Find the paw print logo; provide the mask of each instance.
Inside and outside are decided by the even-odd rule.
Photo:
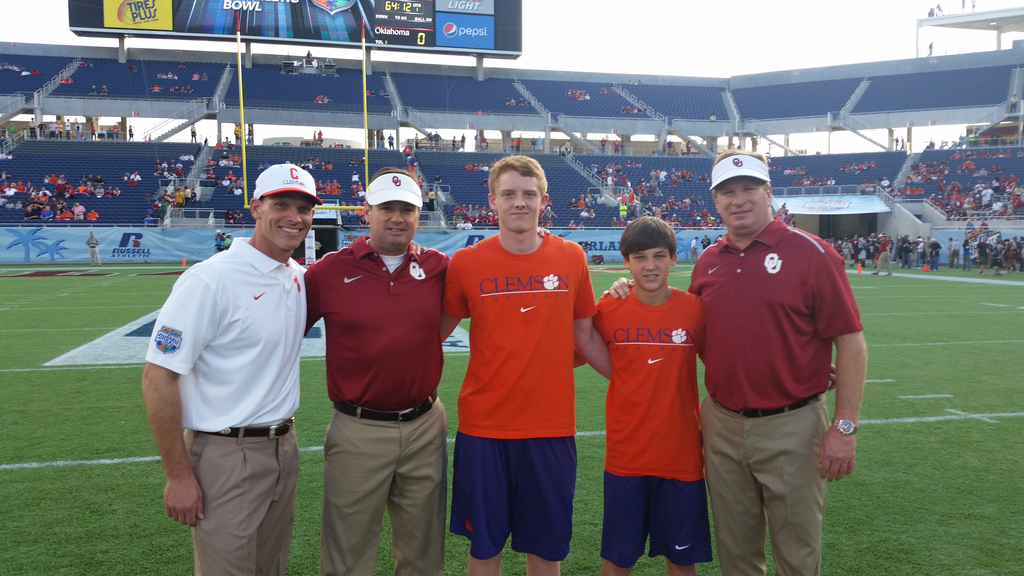
[[[544,277],[543,281],[545,289],[552,290],[559,286],[559,280],[556,275],[552,274]]]
[[[672,334],[672,339],[674,343],[681,344],[687,341],[688,335],[685,330],[681,329],[675,329]]]

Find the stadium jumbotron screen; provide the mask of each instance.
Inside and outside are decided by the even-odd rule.
[[[522,53],[522,0],[123,0],[69,0],[69,22],[71,31],[81,35],[119,36],[123,34],[172,38],[209,39],[231,39],[235,38],[236,14],[240,16],[241,35],[245,40],[265,42],[359,46],[362,23],[366,24],[366,42],[374,48],[451,53],[479,54],[491,57],[516,58]]]

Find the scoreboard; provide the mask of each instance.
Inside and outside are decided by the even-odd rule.
[[[384,0],[375,3],[374,20],[374,30],[375,44],[402,46],[435,46],[434,5],[433,0],[412,1]]]
[[[366,43],[375,49],[476,54],[492,57],[516,58],[522,54],[522,0],[68,0],[70,30],[81,36],[115,36],[130,35],[184,39],[235,39],[236,26],[247,41],[357,47],[365,31]]]

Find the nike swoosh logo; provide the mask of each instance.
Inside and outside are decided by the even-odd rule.
[[[521,308],[520,312],[525,312],[533,309],[537,307],[535,306],[527,308]]]
[[[664,358],[661,358],[657,359],[650,359],[648,360],[648,364],[653,364],[661,361],[665,359]]]
[[[364,277],[361,275],[356,277],[351,278],[345,277],[344,279],[344,283],[349,283],[359,279],[359,278]]]
[[[708,270],[708,274],[710,274],[714,272],[720,265]]]
[[[691,546],[692,545],[692,541],[691,543],[685,546],[679,547],[681,546],[675,546],[675,549],[678,550],[682,550],[687,548]]]
[[[254,300],[258,300],[267,292],[264,292],[257,296],[255,295],[253,296]]]

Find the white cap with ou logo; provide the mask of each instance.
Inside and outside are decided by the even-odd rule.
[[[260,199],[264,196],[285,192],[294,192],[303,193],[311,197],[316,204],[323,204],[322,200],[316,195],[316,185],[312,176],[305,170],[295,165],[286,163],[269,166],[257,179],[253,199]]]
[[[422,208],[422,193],[416,181],[405,174],[397,173],[386,173],[373,180],[367,188],[366,193],[366,202],[371,205],[378,205],[390,201],[403,201]]]
[[[763,161],[755,157],[747,155],[734,155],[723,159],[714,166],[711,181],[711,189],[713,190],[723,181],[740,176],[752,177],[770,183],[770,177],[768,167]]]

